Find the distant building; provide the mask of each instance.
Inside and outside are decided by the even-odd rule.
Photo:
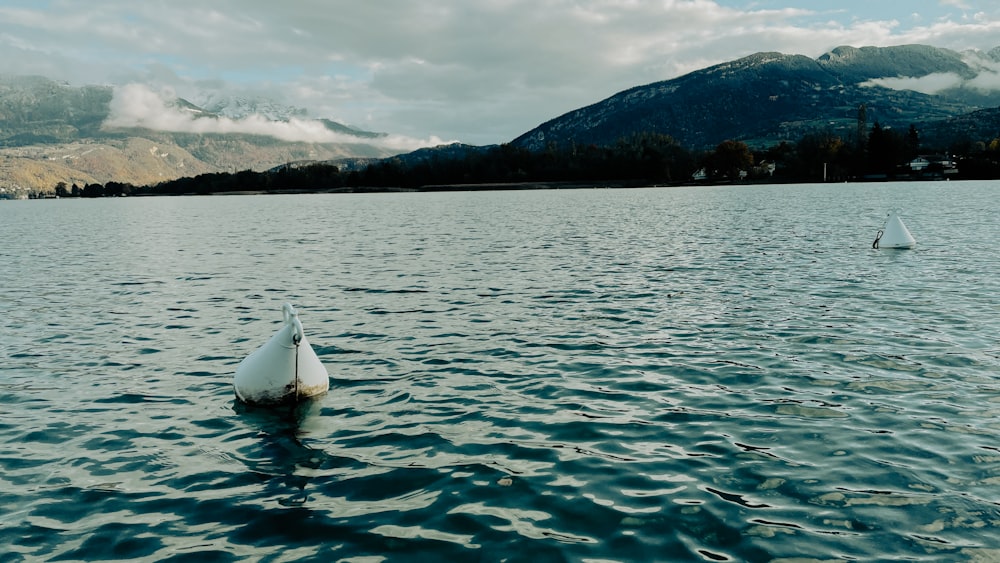
[[[957,174],[957,169],[955,163],[947,155],[921,155],[910,161],[908,165],[911,172],[926,173],[939,173],[944,175]]]
[[[919,156],[912,160],[909,164],[911,171],[918,172],[922,171],[929,167],[931,163],[929,159]]]
[[[776,169],[776,163],[767,161],[761,161],[754,169],[755,176],[762,176],[767,175],[773,177],[774,173]]]

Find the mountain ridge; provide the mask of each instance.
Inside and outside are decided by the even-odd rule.
[[[816,58],[777,52],[761,52],[700,69],[678,77],[630,88],[542,123],[511,141],[510,146],[539,152],[554,144],[612,146],[620,140],[647,134],[667,135],[688,149],[709,151],[724,140],[738,140],[758,149],[797,141],[812,133],[832,134],[848,142],[855,141],[859,130],[859,108],[865,108],[866,123],[904,130],[915,124],[926,144],[945,148],[950,143],[991,141],[1000,131],[1000,47],[984,52],[960,52],[923,45],[885,47],[838,47]],[[124,103],[111,86],[74,87],[45,78],[0,76],[0,190],[51,191],[56,182],[118,182],[144,185],[207,172],[263,171],[290,164],[329,163],[350,171],[390,157],[406,163],[489,149],[461,145],[401,154],[378,144],[387,134],[360,130],[326,119],[309,119],[303,110],[265,100],[236,96],[200,100],[205,106],[182,98],[162,99],[148,87],[133,88],[134,101],[155,103],[136,109]],[[255,132],[279,124],[342,142],[288,141]],[[178,118],[181,126],[169,131],[156,128],[162,112]],[[248,124],[261,127],[230,128],[231,133],[213,132],[212,119],[223,125]],[[109,119],[113,109],[139,111],[117,121]]]
[[[164,131],[138,126],[111,126],[115,89],[110,86],[89,85],[76,87],[41,76],[0,75],[0,189],[7,193],[50,192],[58,182],[77,184],[117,182],[144,185],[201,173],[240,170],[265,170],[281,163],[303,159],[322,160],[353,157],[378,158],[389,156],[394,152],[375,143],[387,134],[360,130],[328,119],[308,119],[304,110],[235,97],[237,108],[226,110],[232,99],[218,100],[209,110],[181,97],[165,100],[166,110],[189,116],[194,125],[222,118],[234,123],[253,116],[264,131],[269,124],[308,123],[321,134],[325,131],[342,142],[284,141],[265,134]]]
[[[869,123],[877,120],[891,126],[906,127],[912,123],[944,120],[1000,104],[1000,89],[986,93],[962,86],[986,71],[972,67],[967,60],[975,57],[986,67],[1000,63],[1000,47],[986,53],[963,53],[922,45],[888,47],[839,47],[817,58],[765,51],[698,70],[676,78],[633,87],[548,121],[514,139],[511,144],[538,151],[550,143],[609,144],[638,131],[668,134],[684,145],[705,150],[726,139],[740,140],[759,146],[793,140],[810,132],[829,130],[848,137],[856,128],[858,107],[866,105]],[[917,81],[930,77],[950,79],[954,86],[933,95],[906,88],[891,88],[872,81],[906,78]]]

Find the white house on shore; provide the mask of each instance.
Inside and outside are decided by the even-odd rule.
[[[767,175],[773,177],[776,167],[775,162],[762,161],[760,164],[753,167],[752,171],[755,177],[760,177]],[[709,177],[706,168],[702,167],[692,174],[692,180],[697,182],[709,180]],[[744,180],[751,174],[746,170],[739,170],[739,180]]]
[[[954,174],[958,172],[955,163],[948,156],[940,155],[921,155],[909,162],[909,167],[911,172],[928,172],[934,169],[938,169],[942,174]]]

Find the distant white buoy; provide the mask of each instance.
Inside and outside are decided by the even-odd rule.
[[[295,403],[303,399],[320,395],[329,390],[329,376],[325,368],[316,355],[304,334],[302,325],[293,306],[287,303],[283,307],[283,325],[269,340],[244,359],[236,369],[234,380],[235,393],[241,401],[256,405],[273,405]]]
[[[899,216],[898,211],[891,210],[882,229],[878,231],[876,238],[873,244],[873,248],[900,249],[908,249],[913,248],[917,243]]]

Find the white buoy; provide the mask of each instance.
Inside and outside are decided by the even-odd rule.
[[[901,249],[907,249],[912,248],[916,245],[916,241],[900,218],[897,210],[891,210],[882,229],[878,232],[872,248]]]
[[[329,376],[325,368],[316,355],[304,334],[302,325],[292,305],[287,303],[283,307],[283,325],[269,340],[244,359],[236,369],[234,380],[235,393],[240,400],[253,405],[273,405],[295,403],[303,399],[320,395],[329,390]]]

